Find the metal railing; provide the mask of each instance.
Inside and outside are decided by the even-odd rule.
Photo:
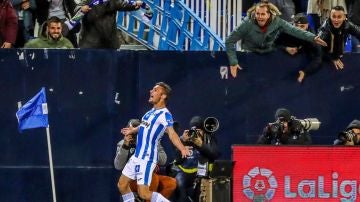
[[[221,50],[225,49],[224,43],[224,39],[241,20],[241,2],[229,0],[185,0],[186,2],[179,0],[143,0],[153,9],[153,19],[147,20],[142,17],[144,11],[126,12],[118,12],[117,27],[148,48],[155,50]]]
[[[236,26],[239,25],[242,19],[242,0],[185,0],[185,4],[199,16],[219,37],[225,42],[225,39]]]

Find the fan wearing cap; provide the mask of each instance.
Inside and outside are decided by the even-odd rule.
[[[276,110],[275,117],[275,122],[267,124],[257,142],[257,144],[261,144],[284,145],[310,145],[312,142],[310,134],[306,130],[302,130],[302,124],[293,117],[288,109],[284,108],[280,108]]]
[[[294,57],[299,54],[305,54],[306,58],[307,59],[305,63],[301,64],[302,66],[298,72],[297,82],[302,83],[305,77],[315,73],[320,69],[322,60],[322,56],[321,47],[311,42],[310,42],[296,38],[290,35],[282,32],[276,41],[277,46],[282,49],[289,54]],[[307,16],[303,13],[299,13],[294,16],[293,21],[293,25],[302,30],[315,33],[310,29]]]
[[[349,146],[360,145],[360,120],[355,119],[348,125],[346,129],[338,134],[338,138],[334,141],[334,145],[347,145]]]
[[[194,182],[200,182],[196,179],[200,179],[203,177],[207,177],[211,168],[212,164],[219,156],[219,152],[216,138],[215,138],[214,134],[210,134],[205,131],[204,124],[204,119],[199,116],[195,116],[191,119],[189,124],[190,130],[184,130],[183,134],[180,138],[183,143],[190,151],[191,155],[186,158],[181,158],[180,152],[177,154],[172,170],[177,182],[176,198],[178,202],[189,202],[189,197],[194,201],[198,201],[198,196],[196,186],[194,187]]]

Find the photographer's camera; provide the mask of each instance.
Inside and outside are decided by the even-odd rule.
[[[190,128],[188,134],[189,138],[192,139],[197,138],[198,137],[198,133],[197,128],[198,127],[194,126]]]
[[[284,123],[280,121],[275,121],[277,122],[271,123],[270,122],[269,127],[271,134],[272,134],[276,136],[280,134],[281,134],[284,129]]]
[[[344,141],[348,141],[349,142],[353,141],[356,142],[354,139],[356,135],[352,130],[347,130],[349,131],[343,131],[338,134],[338,138]]]

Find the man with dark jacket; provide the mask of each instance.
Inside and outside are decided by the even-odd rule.
[[[293,26],[287,22],[279,18],[280,12],[272,3],[260,2],[248,10],[248,15],[243,21],[227,38],[225,42],[227,55],[229,60],[231,75],[236,78],[238,69],[242,69],[238,63],[235,49],[235,45],[240,39],[242,48],[247,51],[259,53],[267,53],[273,51],[275,48],[275,41],[278,35],[282,32],[284,32],[297,38],[310,42],[315,42],[325,47],[326,43],[318,37],[317,37],[312,33],[301,30]]]
[[[321,47],[311,42],[305,41],[284,33],[282,33],[276,41],[276,43],[280,48],[285,50],[288,54],[292,55],[301,54],[305,54],[307,59],[307,63],[299,72],[297,80],[300,84],[306,76],[310,75],[314,73],[319,70],[322,60],[322,56]],[[309,27],[307,16],[302,13],[300,13],[294,16],[293,21],[294,25],[300,29],[307,31],[312,32]]]
[[[120,42],[117,34],[116,21],[116,17],[117,11],[131,11],[139,9],[141,7],[137,4],[129,4],[128,1],[122,0],[109,0],[108,2],[98,5],[84,12],[87,12],[82,21],[82,29],[80,35],[80,40],[79,44],[80,48],[100,48],[107,49],[105,48],[114,49],[118,49],[120,46]],[[84,8],[87,4],[86,0],[82,4],[78,4],[76,11]]]
[[[344,63],[340,60],[344,53],[344,48],[346,40],[350,34],[360,39],[360,27],[354,24],[348,20],[346,20],[345,11],[342,6],[336,6],[331,9],[330,16],[322,25],[319,30],[318,36],[326,42],[328,46],[324,48],[324,53],[333,63],[336,69],[339,70],[344,68]]]
[[[39,37],[35,39],[31,40],[25,44],[24,48],[74,48],[71,42],[66,38],[62,36],[62,22],[59,18],[54,16],[54,17],[49,18],[49,20],[45,23],[43,25],[40,30],[41,33]]]
[[[257,144],[285,145],[310,145],[312,142],[310,134],[304,128],[299,121],[293,118],[289,110],[284,108],[278,108],[275,114],[275,122],[267,124],[257,142]]]
[[[17,34],[18,26],[18,20],[15,9],[13,7],[9,1],[10,0],[0,0],[0,48],[11,48],[14,43],[15,43]]]

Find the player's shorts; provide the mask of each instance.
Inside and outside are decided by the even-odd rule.
[[[150,186],[152,178],[152,174],[156,166],[156,164],[155,163],[144,160],[137,158],[133,155],[129,160],[125,166],[122,172],[122,174],[132,179],[137,181],[137,184],[145,185]]]

